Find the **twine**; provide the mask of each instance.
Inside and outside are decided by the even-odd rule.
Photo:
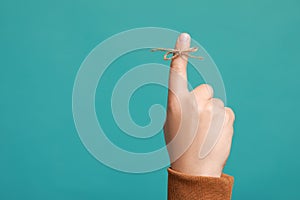
[[[162,48],[155,48],[150,50],[153,52],[158,51],[162,51],[166,52],[164,56],[164,60],[171,60],[176,58],[180,56],[186,56],[191,58],[200,59],[198,60],[203,60],[203,57],[199,56],[195,56],[188,54],[191,52],[195,52],[199,49],[197,47],[194,47],[190,48],[181,50],[179,49]],[[173,54],[173,56],[172,57],[168,57],[169,54]]]

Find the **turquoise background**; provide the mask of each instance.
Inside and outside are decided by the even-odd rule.
[[[0,50],[1,60],[0,85],[0,199],[73,199],[166,199],[167,174],[165,169],[145,174],[128,174],[113,170],[100,163],[89,154],[82,144],[77,134],[72,117],[72,91],[74,79],[82,61],[97,44],[114,34],[136,27],[155,26],[189,32],[195,40],[201,43],[214,59],[223,77],[226,88],[228,104],[236,111],[235,135],[232,152],[224,172],[235,176],[233,199],[300,199],[299,186],[300,173],[299,123],[300,47],[300,1],[294,0],[280,1],[276,0],[228,1],[96,1],[70,1],[64,0],[40,1],[36,0],[22,1],[2,1],[0,5]],[[131,108],[133,117],[141,124],[147,124],[148,118],[144,116],[150,103],[148,96],[155,96],[152,103],[165,103],[166,91],[161,88],[147,86],[136,92]],[[118,139],[116,135],[122,133],[115,127],[109,125],[113,120],[109,117],[102,122],[110,132],[112,140],[125,148],[140,151],[155,149],[163,144],[161,134],[145,145],[141,145],[122,136]],[[106,79],[97,92],[97,110],[105,107],[108,100],[99,98],[99,91],[108,99],[111,86],[115,81],[113,74]],[[193,84],[199,84],[202,80],[189,70],[190,79]],[[127,70],[138,55],[125,58]],[[108,108],[103,114],[111,115]],[[153,59],[161,60],[155,55]],[[116,71],[120,74],[125,71]]]

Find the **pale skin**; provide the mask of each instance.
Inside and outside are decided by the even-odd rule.
[[[206,84],[200,85],[191,91],[188,90],[187,83],[187,56],[180,56],[172,60],[171,65],[169,81],[169,88],[167,112],[166,122],[164,127],[165,139],[167,144],[173,139],[178,132],[182,132],[179,142],[173,144],[168,147],[169,154],[171,161],[171,168],[176,171],[193,176],[199,176],[220,177],[230,152],[233,134],[233,127],[235,116],[231,108],[225,107],[223,101],[213,97],[213,88]],[[205,140],[206,135],[220,116],[223,120],[219,130],[219,137],[209,154],[203,158],[199,159],[199,151]],[[175,49],[186,49],[190,47],[190,37],[187,33],[183,33],[177,38]],[[178,158],[174,159],[177,150],[181,148],[185,140],[188,140],[193,138],[191,143],[183,154]],[[195,128],[195,135],[192,133]]]

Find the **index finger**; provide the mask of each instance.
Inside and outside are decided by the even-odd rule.
[[[174,92],[179,92],[183,90],[187,90],[187,69],[188,57],[185,55],[180,55],[172,60],[170,68],[169,83],[169,89]],[[183,34],[180,34],[176,42],[175,49],[182,50],[190,48],[190,41],[191,39],[190,35],[186,33],[181,33]]]

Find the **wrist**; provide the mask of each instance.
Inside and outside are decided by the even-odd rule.
[[[213,166],[201,166],[185,165],[181,166],[183,165],[172,164],[171,167],[173,170],[187,175],[194,176],[213,177],[220,178],[222,174],[223,167]]]

